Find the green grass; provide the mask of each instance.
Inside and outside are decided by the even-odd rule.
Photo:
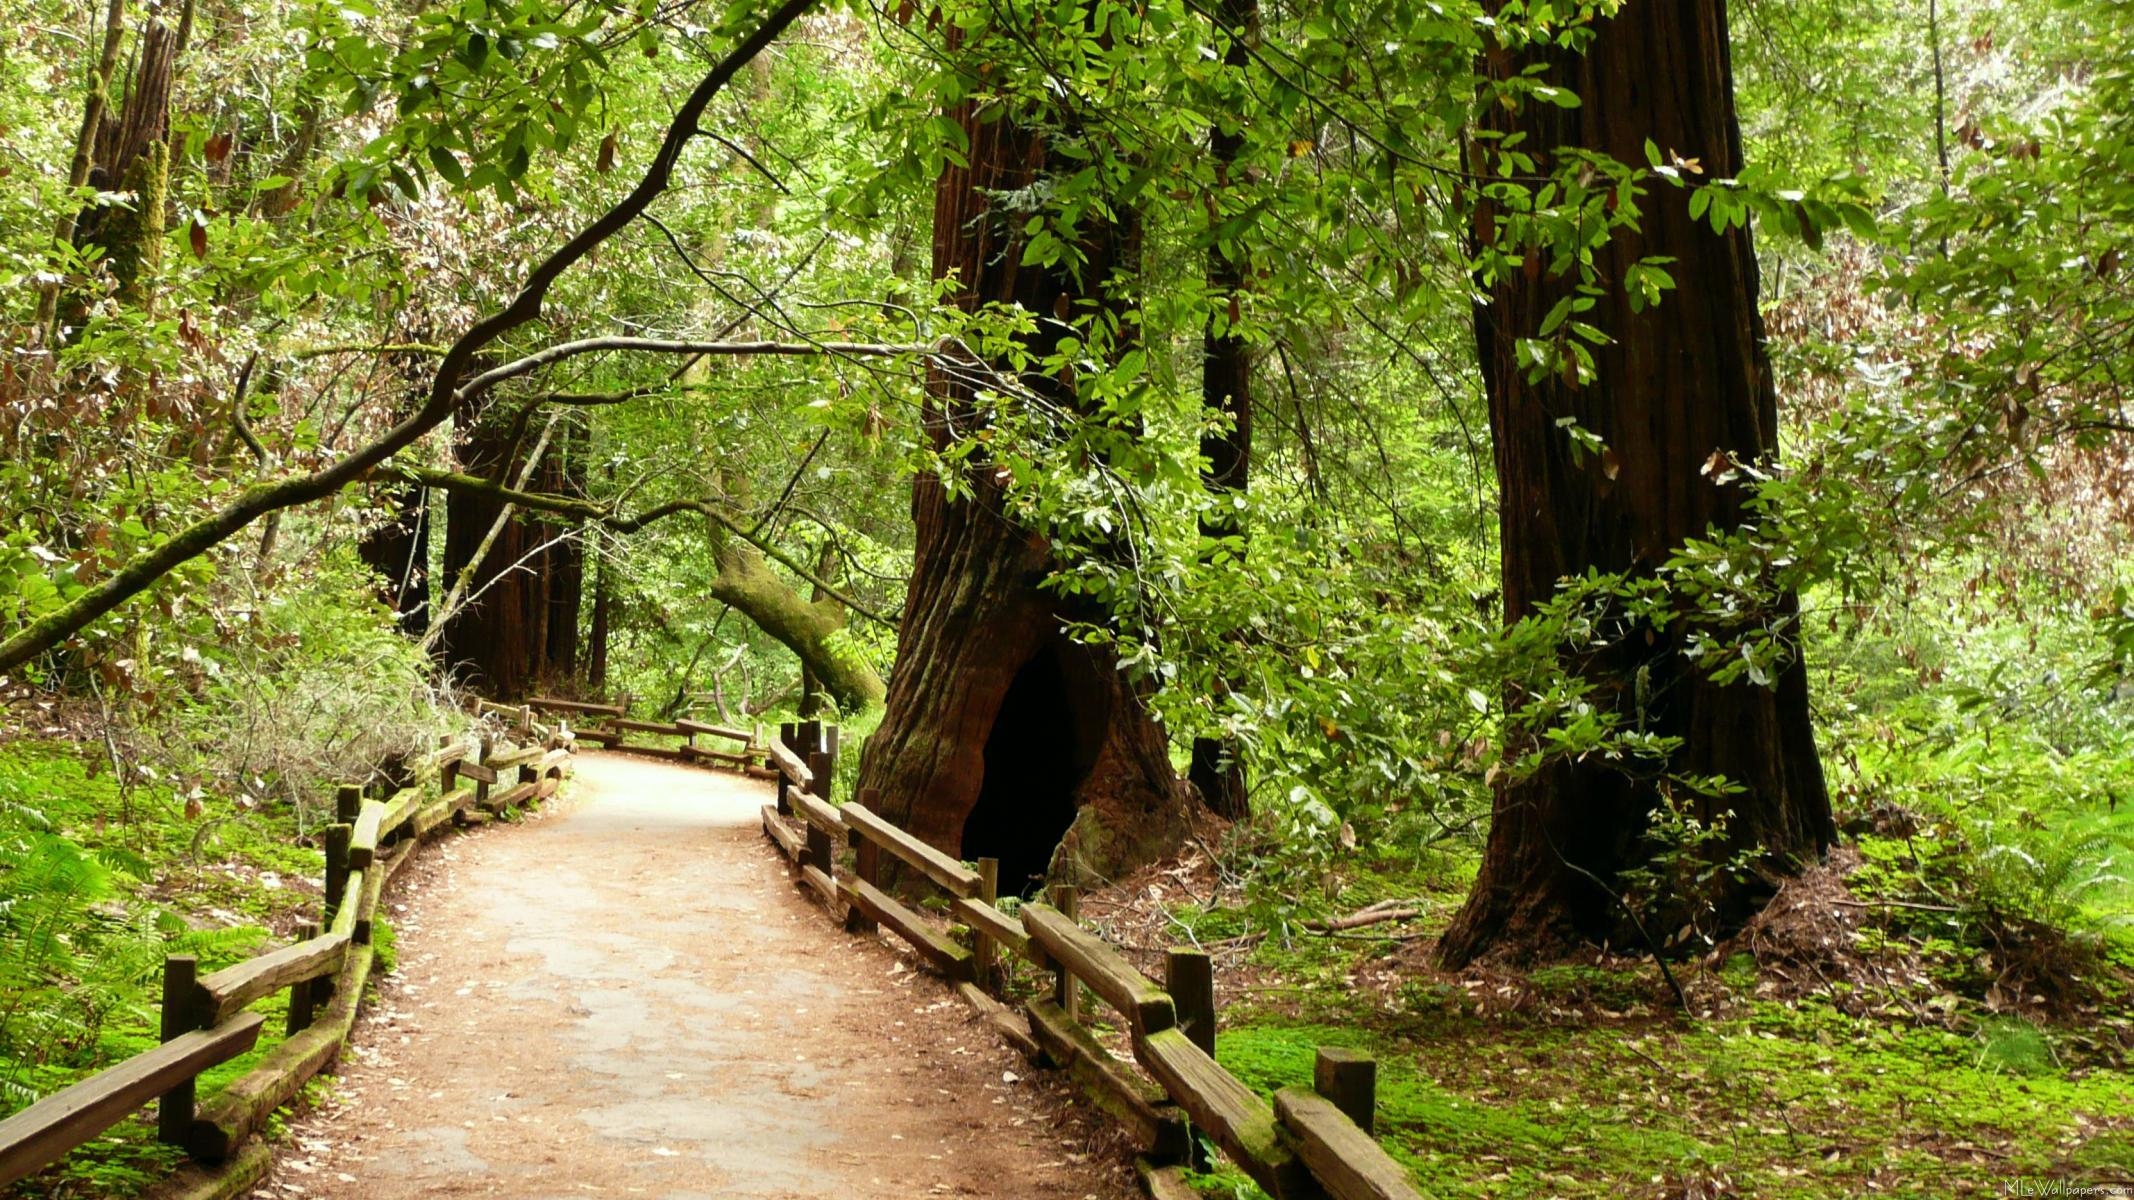
[[[2018,1068],[1969,1036],[1852,1018],[1822,1006],[1757,1002],[1727,1019],[1682,1026],[1663,1020],[1555,1026],[1432,1012],[1360,1026],[1289,1020],[1261,1012],[1222,1030],[1218,1059],[1256,1089],[1310,1084],[1315,1051],[1321,1045],[1364,1048],[1379,1058],[1379,1135],[1432,1197],[1679,1195],[1686,1181],[1726,1179],[1742,1194],[1810,1197],[1998,1195],[2015,1176],[2102,1181],[2134,1173],[2134,1079],[2113,1070],[2063,1071],[2047,1057],[2024,1056]],[[1234,1195],[1240,1179],[1224,1172],[1207,1180],[1214,1195]]]
[[[29,1019],[38,1007],[82,1009],[84,1016],[68,1018],[69,1039],[34,1036],[0,1042],[0,1079],[13,1084],[0,1098],[0,1115],[158,1044],[160,969],[165,952],[193,951],[203,975],[284,942],[300,921],[318,918],[323,856],[287,805],[248,808],[210,797],[192,813],[171,787],[146,784],[124,794],[94,756],[67,742],[21,741],[0,746],[0,847],[52,835],[80,848],[92,861],[120,863],[109,875],[109,895],[73,914],[78,926],[61,946],[92,935],[124,938],[127,967],[111,972],[109,953],[66,970],[6,976],[23,984],[12,994],[0,994],[0,1011],[19,1018],[0,1032],[52,1029]],[[46,1199],[131,1196],[167,1175],[180,1155],[156,1142],[152,1107],[75,1151],[61,1165],[19,1186],[16,1195]],[[251,1006],[267,1019],[258,1044],[245,1055],[202,1073],[198,1091],[207,1097],[250,1070],[284,1040],[288,992],[282,991]],[[396,943],[391,925],[382,919],[373,924],[380,973],[390,969]],[[91,990],[100,998],[92,1009],[80,1003]]]

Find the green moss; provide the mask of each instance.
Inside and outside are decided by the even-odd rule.
[[[1261,1091],[1309,1083],[1315,1050],[1322,1045],[1357,1046],[1378,1055],[1380,1138],[1430,1196],[1452,1197],[1536,1194],[1596,1198],[1649,1193],[1654,1182],[1724,1177],[1743,1194],[1839,1197],[1873,1192],[1922,1197],[1973,1193],[2011,1172],[2045,1177],[2134,1164],[2134,1084],[2118,1073],[2053,1070],[2043,1033],[1997,1035],[2015,1047],[1997,1054],[2024,1064],[2019,1073],[1964,1035],[1853,1018],[1824,1006],[1758,1003],[1739,1018],[1686,1027],[1654,1022],[1585,1026],[1546,1026],[1431,1015],[1395,1028],[1285,1020],[1267,1014],[1222,1030],[1217,1057]],[[1222,1196],[1223,1175],[1208,1180]]]

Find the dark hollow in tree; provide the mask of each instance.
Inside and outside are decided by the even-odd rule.
[[[1004,484],[980,463],[972,469],[974,494],[952,501],[938,478],[923,474],[914,481],[915,558],[882,724],[865,745],[859,787],[877,790],[887,816],[936,847],[963,857],[999,856],[1010,887],[1061,852],[1078,867],[1112,875],[1158,857],[1183,839],[1188,796],[1170,763],[1165,734],[1108,653],[1077,644],[1062,632],[1063,621],[1077,617],[1039,587],[1055,565],[1046,540],[1003,515]],[[1022,266],[1022,231],[1029,214],[995,209],[1000,197],[1016,194],[1056,167],[1038,122],[1026,113],[983,118],[969,99],[948,112],[968,138],[968,167],[946,166],[937,182],[932,267],[935,278],[957,280],[956,302],[968,311],[989,303],[1018,304],[1039,317],[1028,348],[1041,359],[1071,330],[1070,320],[1111,303],[1106,286],[1138,253],[1134,224],[1087,218],[1078,233],[1082,270]],[[936,448],[976,431],[986,418],[969,379],[935,366],[924,421]],[[1075,407],[1072,382],[1030,374],[1020,384],[1065,409]],[[1071,768],[1033,793],[1021,788],[1064,761]],[[1059,816],[1072,810],[1072,827],[1062,837]]]
[[[1757,303],[1758,267],[1745,230],[1718,235],[1689,217],[1687,191],[1660,185],[1642,199],[1640,229],[1619,231],[1595,256],[1600,277],[1613,285],[1643,256],[1672,254],[1678,290],[1659,307],[1632,313],[1625,290],[1612,285],[1588,317],[1616,340],[1595,350],[1596,379],[1576,387],[1555,375],[1529,382],[1515,358],[1518,337],[1535,335],[1547,313],[1576,287],[1576,275],[1513,271],[1476,311],[1476,332],[1495,441],[1506,619],[1516,623],[1555,593],[1559,579],[1589,570],[1649,574],[1688,539],[1741,526],[1750,494],[1701,470],[1716,450],[1742,462],[1777,454],[1776,400]],[[1719,801],[1691,797],[1697,816],[1713,821],[1728,809],[1726,848],[1758,848],[1764,869],[1745,879],[1722,876],[1710,915],[1721,928],[1751,913],[1770,889],[1767,877],[1819,856],[1835,836],[1810,720],[1805,666],[1795,657],[1771,686],[1717,685],[1683,656],[1684,622],[1584,653],[1566,665],[1599,685],[1598,703],[1637,708],[1641,672],[1645,728],[1684,740],[1669,771],[1726,777],[1746,790]],[[1498,784],[1488,844],[1475,888],[1440,943],[1443,960],[1456,966],[1490,950],[1525,959],[1578,942],[1640,943],[1614,898],[1621,872],[1649,861],[1648,825],[1660,797],[1652,781],[1596,762],[1554,762],[1530,777]],[[1648,137],[1664,152],[1701,160],[1706,177],[1732,177],[1742,165],[1723,2],[1631,3],[1602,24],[1587,54],[1542,53],[1548,82],[1577,91],[1582,107],[1484,105],[1490,128],[1526,134],[1526,148],[1582,147],[1640,164]],[[1612,455],[1576,457],[1559,420],[1568,416],[1604,440]],[[1491,55],[1491,70],[1502,79],[1534,65],[1534,52]],[[1655,941],[1674,934],[1680,914],[1661,913]],[[1788,595],[1778,617],[1790,620],[1796,605]]]

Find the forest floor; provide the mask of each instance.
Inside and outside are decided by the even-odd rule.
[[[1834,975],[1801,988],[1737,943],[1675,967],[1693,1011],[1680,1014],[1649,959],[1601,953],[1526,970],[1486,965],[1448,973],[1434,962],[1435,939],[1464,896],[1467,881],[1411,869],[1382,872],[1359,862],[1342,880],[1334,910],[1392,909],[1402,918],[1325,934],[1253,909],[1232,875],[1193,850],[1082,898],[1082,917],[1149,971],[1160,971],[1163,947],[1193,940],[1213,954],[1222,1019],[1217,1058],[1260,1090],[1310,1083],[1317,1046],[1362,1048],[1378,1058],[1378,1136],[1427,1194],[1439,1198],[1555,1197],[1564,1200],[1712,1200],[1727,1197],[2098,1195],[2134,1196],[2134,975],[2120,969],[2101,1000],[2057,1017],[1948,991],[1909,950],[1868,958],[1854,952],[1859,933],[1825,920],[1814,940],[1832,942],[1827,970],[1852,960],[1855,979]],[[1771,908],[1854,914],[1842,894],[1812,888]],[[1209,1196],[1257,1200],[1259,1191],[1227,1169],[1199,1182]]]
[[[521,828],[491,829],[424,853],[391,906],[400,962],[363,1020],[329,1097],[291,1127],[258,1197],[585,1196],[878,1198],[1017,1196],[1029,1200],[1111,1200],[1131,1194],[1131,1179],[1110,1133],[1068,1102],[1057,1083],[1037,1077],[952,995],[888,947],[852,940],[797,893],[762,842],[758,814],[768,790],[735,777],[611,754],[582,754],[565,800]]]

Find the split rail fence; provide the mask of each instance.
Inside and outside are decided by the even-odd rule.
[[[202,976],[195,955],[170,955],[165,960],[160,1013],[161,1044],[63,1089],[0,1122],[0,1189],[34,1174],[153,1103],[160,1140],[182,1146],[194,1160],[214,1165],[229,1160],[249,1135],[339,1055],[357,1015],[373,963],[372,929],[383,889],[422,842],[451,824],[475,823],[552,795],[569,773],[574,734],[537,724],[530,709],[483,704],[482,711],[507,714],[516,735],[508,740],[448,740],[419,765],[439,773],[439,795],[428,799],[422,787],[407,787],[383,799],[366,799],[358,786],[342,786],[336,797],[336,820],[321,831],[326,855],[321,921],[305,927],[296,942]],[[200,1073],[252,1051],[267,1020],[249,1007],[286,988],[289,993],[286,1038],[244,1074],[205,1100],[195,1096]]]
[[[534,710],[584,718],[590,723],[575,731],[579,740],[633,753],[691,763],[728,767],[767,780],[773,773],[762,765],[767,753],[762,729],[746,730],[683,718],[667,723],[628,718],[626,704],[609,704],[548,698],[530,698],[526,704]],[[632,733],[682,738],[682,746],[670,747],[629,741]],[[696,744],[700,736],[737,744],[734,748]]]
[[[1022,902],[1014,917],[999,908],[997,861],[959,862],[883,819],[869,790],[841,807],[830,802],[838,738],[834,725],[786,725],[767,751],[778,776],[778,802],[762,807],[762,828],[791,864],[795,876],[856,934],[886,927],[906,942],[1017,1048],[1034,1061],[1068,1072],[1096,1104],[1127,1127],[1141,1148],[1140,1175],[1155,1200],[1193,1198],[1181,1170],[1194,1156],[1193,1130],[1204,1134],[1276,1200],[1421,1200],[1406,1172],[1374,1139],[1376,1066],[1369,1056],[1331,1046],[1318,1051],[1313,1089],[1283,1088],[1269,1102],[1215,1061],[1217,1017],[1212,965],[1206,953],[1184,947],[1169,950],[1160,986],[1076,919],[1078,891],[1069,885],[1051,888],[1048,903]],[[968,930],[968,945],[888,889],[885,857],[906,868],[899,874],[945,893],[950,917]],[[1050,991],[1013,1008],[1003,1002],[1006,955],[1052,974]],[[1085,992],[1122,1017],[1132,1061],[1111,1052],[1085,1022]]]

